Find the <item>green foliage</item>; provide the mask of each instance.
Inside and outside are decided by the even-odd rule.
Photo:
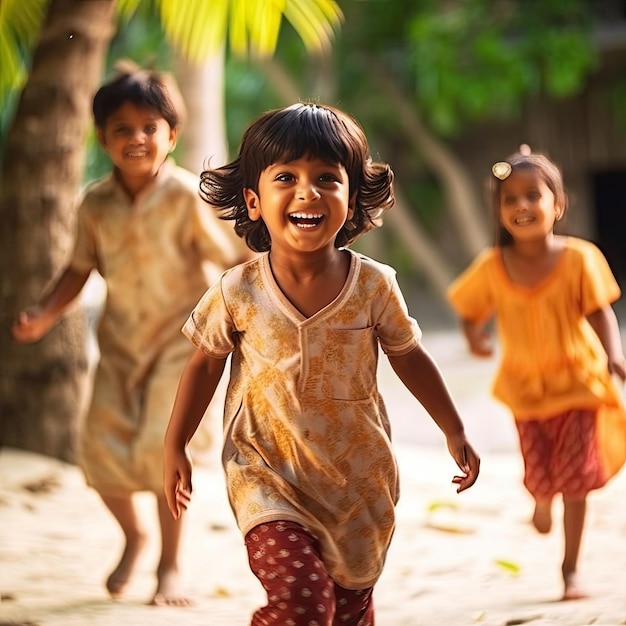
[[[283,0],[279,2],[270,2],[264,0],[190,0],[158,0],[161,19],[166,33],[173,44],[190,60],[201,61],[217,51],[228,41],[232,50],[243,56],[250,54],[260,57],[269,57],[274,53],[284,17],[298,33],[306,48],[311,51],[328,49],[333,39],[335,30],[341,22],[342,14],[338,4],[333,0]]]
[[[7,130],[12,119],[17,99],[17,94],[23,85],[25,80],[30,62],[30,52],[41,25],[47,0],[0,0],[0,146],[4,146]]]
[[[467,2],[445,3],[432,3],[412,16],[408,33],[410,41],[409,71],[415,78],[415,93],[422,109],[436,130],[444,134],[457,133],[468,121],[499,117],[509,118],[519,113],[525,100],[541,93],[556,98],[574,95],[582,89],[596,59],[590,36],[591,21],[587,3],[580,0],[548,0],[506,1],[472,0]]]
[[[1,0],[0,5],[0,66],[2,70],[0,74],[0,93],[20,87],[23,83],[30,58],[29,51],[38,33],[42,21],[47,0]]]

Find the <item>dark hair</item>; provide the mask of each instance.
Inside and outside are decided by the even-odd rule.
[[[555,205],[562,207],[561,218],[565,214],[568,203],[567,195],[560,169],[546,155],[538,153],[530,153],[530,150],[525,144],[520,151],[508,157],[504,163],[508,163],[512,170],[502,179],[493,174],[489,178],[487,182],[488,192],[490,197],[496,229],[495,234],[495,245],[502,247],[512,245],[513,239],[511,235],[501,223],[500,214],[500,193],[502,182],[516,171],[533,169],[542,179],[546,185],[554,195]]]
[[[182,98],[174,80],[170,75],[151,70],[141,69],[129,60],[116,63],[116,75],[98,89],[93,99],[92,109],[95,123],[97,127],[104,128],[107,119],[128,101],[136,106],[153,110],[165,119],[172,129],[180,126],[186,113]]]
[[[361,234],[378,225],[382,214],[393,206],[393,172],[388,164],[372,161],[364,131],[356,120],[349,115],[333,107],[312,103],[299,103],[285,108],[268,111],[256,119],[244,133],[238,156],[234,161],[216,169],[202,171],[200,187],[202,197],[220,212],[222,219],[235,220],[235,232],[246,240],[248,247],[257,252],[268,251],[271,245],[269,233],[262,219],[255,221],[249,219],[243,192],[246,187],[258,192],[258,183],[261,173],[272,164],[289,162],[305,156],[343,165],[348,175],[350,196],[356,195],[354,215],[337,234],[335,246],[340,247],[349,244]]]

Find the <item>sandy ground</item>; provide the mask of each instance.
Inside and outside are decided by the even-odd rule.
[[[498,626],[560,624],[569,626],[626,624],[626,472],[620,473],[605,489],[591,494],[587,527],[581,559],[581,579],[590,593],[590,599],[559,603],[562,538],[558,523],[549,536],[540,536],[530,527],[531,502],[521,484],[521,465],[509,416],[505,410],[490,399],[488,388],[494,363],[470,361],[460,340],[454,333],[436,333],[424,339],[441,366],[465,418],[468,431],[483,460],[480,481],[469,491],[458,496],[450,482],[455,470],[438,431],[382,363],[380,385],[389,405],[401,474],[401,494],[396,532],[383,575],[375,591],[378,626]],[[0,455],[0,626],[116,626],[120,625],[181,626],[247,626],[252,611],[264,600],[260,585],[248,570],[245,551],[228,506],[216,450],[207,466],[196,469],[196,495],[188,516],[183,555],[186,579],[195,606],[183,609],[147,607],[155,582],[153,574],[158,556],[157,528],[153,524],[153,537],[125,598],[112,602],[105,593],[103,582],[116,563],[123,543],[119,532],[95,493],[86,487],[79,469],[56,460],[13,449],[2,449]],[[154,503],[148,493],[139,497],[149,519],[154,519]],[[557,502],[555,518],[561,513]]]

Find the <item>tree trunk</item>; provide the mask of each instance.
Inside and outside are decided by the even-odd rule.
[[[221,50],[201,63],[189,61],[176,51],[175,76],[187,109],[187,119],[180,140],[182,150],[177,158],[180,165],[198,174],[208,166],[214,168],[225,164],[228,159],[228,149],[226,135],[226,126],[224,110],[224,52]]]
[[[0,202],[0,312],[0,446],[14,446],[71,461],[75,460],[77,435],[88,390],[88,366],[86,354],[84,318],[76,306],[42,341],[32,345],[19,345],[11,337],[10,326],[18,311],[35,303],[44,287],[66,262],[72,248],[76,197],[82,178],[87,133],[91,125],[91,99],[100,80],[107,48],[115,29],[115,0],[51,0],[34,55],[27,83],[21,96],[14,121],[8,135],[1,175]]]
[[[409,139],[440,181],[448,199],[448,208],[457,225],[457,231],[467,257],[470,260],[490,243],[490,232],[489,223],[484,213],[474,184],[466,168],[446,145],[424,126],[415,106],[401,91],[397,84],[384,69],[377,67],[371,71],[376,82],[388,97],[392,107],[397,111],[397,118],[401,123]]]

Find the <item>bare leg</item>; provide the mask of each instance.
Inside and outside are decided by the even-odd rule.
[[[552,525],[552,500],[535,500],[535,508],[532,519],[532,523],[537,531],[542,534],[546,534],[550,532]]]
[[[585,519],[586,511],[586,500],[568,500],[564,498],[564,520],[565,552],[562,567],[562,571],[564,583],[564,589],[563,600],[568,600],[584,598],[586,595],[579,586],[576,578],[577,566]]]
[[[162,542],[162,549],[161,556],[157,571],[157,587],[151,604],[159,606],[188,606],[193,603],[182,591],[182,578],[179,563],[179,550],[181,542],[184,518],[175,521],[168,507],[164,496],[157,496],[157,500]]]
[[[119,562],[106,581],[107,590],[112,597],[116,597],[122,594],[129,581],[139,556],[146,544],[147,537],[136,511],[132,496],[112,496],[100,494],[101,498],[120,526],[124,534],[126,544]]]

